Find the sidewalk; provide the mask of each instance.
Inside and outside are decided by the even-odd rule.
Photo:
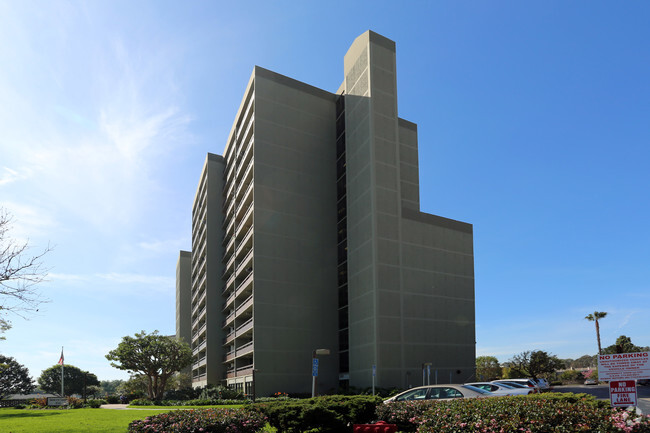
[[[128,404],[105,404],[100,406],[101,409],[127,409]]]

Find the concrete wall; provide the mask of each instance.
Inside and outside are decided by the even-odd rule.
[[[421,376],[421,364],[433,362],[432,368],[446,372],[453,371],[452,380],[464,379],[474,363],[474,317],[472,236],[470,225],[456,226],[440,231],[436,224],[444,219],[431,216],[434,222],[419,212],[418,160],[417,153],[417,125],[397,117],[395,46],[392,41],[369,31],[355,40],[345,57],[346,138],[347,164],[349,307],[350,327],[350,385],[361,387],[370,386],[372,364],[377,366],[376,385],[384,387],[402,387],[418,384],[414,379]],[[438,286],[428,285],[421,273],[428,270],[454,276]],[[420,239],[417,247],[410,244],[413,238]],[[448,296],[462,290],[462,296]],[[446,251],[438,246],[443,241]]]
[[[191,342],[191,252],[180,250],[176,268],[176,337],[183,340],[190,345]]]
[[[259,397],[277,392],[311,392],[311,356],[314,349],[330,349],[332,354],[320,360],[319,393],[334,389],[338,386],[336,260],[335,105],[335,95],[260,68],[255,68],[254,214],[254,324],[256,392]]]
[[[223,257],[224,249],[222,245],[223,231],[222,225],[224,217],[222,212],[223,202],[222,192],[224,184],[223,173],[226,165],[222,156],[208,153],[206,162],[208,178],[207,194],[208,192],[207,211],[208,224],[207,231],[207,252],[208,261],[206,270],[207,274],[207,323],[207,382],[216,384],[221,382],[224,375],[223,356],[225,355],[222,344],[225,333],[222,328],[224,318],[222,310],[222,300],[223,282],[221,276],[224,270],[224,266],[220,259]]]

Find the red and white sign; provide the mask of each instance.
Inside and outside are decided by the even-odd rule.
[[[637,399],[636,382],[633,380],[625,380],[621,381],[610,381],[610,394],[611,406],[616,407],[620,407],[637,406]]]
[[[635,353],[612,354],[606,355],[599,355],[598,360],[598,376],[599,380],[604,381],[631,380],[650,379],[650,352],[637,352]]]

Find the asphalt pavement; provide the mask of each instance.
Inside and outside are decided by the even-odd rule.
[[[553,387],[553,392],[587,393],[587,394],[594,395],[597,399],[610,400],[609,391],[609,384],[601,384],[599,385],[565,385]],[[650,414],[650,386],[637,386],[637,407],[640,412],[647,415]]]

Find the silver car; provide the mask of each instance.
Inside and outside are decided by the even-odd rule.
[[[448,400],[458,398],[472,398],[491,397],[496,395],[488,391],[468,385],[446,384],[444,385],[430,385],[413,388],[396,395],[384,401],[386,403],[397,401],[422,400]]]
[[[530,394],[534,392],[531,388],[525,387],[519,387],[513,386],[503,383],[479,382],[475,382],[473,383],[467,383],[464,385],[468,385],[483,389],[497,395],[503,396],[522,395],[526,395]]]

